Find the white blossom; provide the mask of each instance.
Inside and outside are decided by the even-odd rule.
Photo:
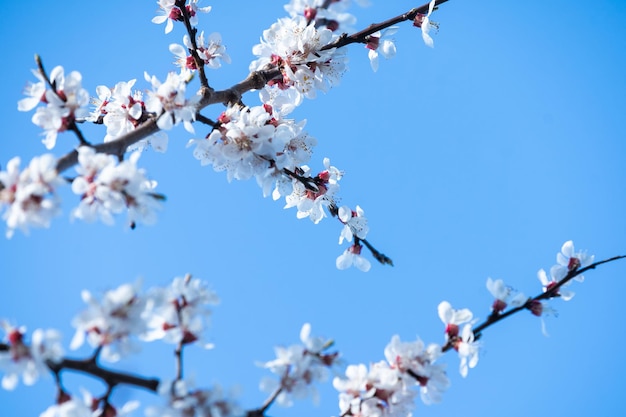
[[[345,372],[346,378],[336,377],[333,381],[333,385],[339,392],[339,404],[341,415],[350,415],[364,417],[394,417],[411,416],[414,405],[415,391],[411,390],[396,368],[392,368],[385,362],[379,362],[370,365],[369,371],[364,364],[348,366]]]
[[[371,263],[365,258],[361,256],[362,246],[361,244],[357,244],[355,243],[346,249],[336,260],[336,267],[341,270],[354,266],[361,270],[361,271],[366,272],[371,268]]]
[[[309,23],[303,16],[280,19],[264,32],[260,44],[253,46],[253,53],[259,58],[250,64],[250,71],[255,71],[273,67],[280,68],[283,77],[279,80],[271,80],[266,88],[284,90],[293,87],[299,94],[293,97],[295,106],[302,101],[300,95],[309,98],[315,98],[317,91],[327,91],[329,87],[337,84],[346,67],[347,58],[343,49],[332,48],[325,50],[321,49],[333,39],[332,31],[322,28],[316,28],[314,22]]]
[[[592,264],[594,260],[594,255],[589,255],[583,251],[575,251],[573,241],[569,240],[562,245],[561,252],[556,255],[557,264],[552,267],[550,271],[552,276],[559,280],[565,277],[569,272],[584,268]],[[582,275],[577,275],[574,279],[581,282],[585,279]]]
[[[559,279],[553,275],[551,270],[551,276],[549,280],[546,273],[545,269],[540,269],[537,274],[538,278],[543,286],[543,291],[544,293],[553,289],[558,283]],[[571,291],[563,288],[567,285],[562,285],[564,286],[559,287],[554,294],[554,296],[559,296],[565,301],[569,301],[574,297],[575,293]]]
[[[191,122],[195,121],[197,105],[201,97],[198,94],[189,100],[185,98],[186,86],[191,78],[191,73],[187,68],[182,68],[180,73],[169,72],[165,82],[159,81],[155,76],[151,76],[146,72],[144,78],[151,83],[153,90],[148,92],[148,97],[145,102],[145,107],[147,111],[155,113],[158,117],[157,124],[160,129],[168,130],[179,123],[182,122],[186,130],[190,133],[195,133]]]
[[[79,165],[76,169],[79,174],[72,183],[72,191],[82,197],[79,206],[72,211],[72,217],[91,222],[99,218],[107,224],[113,224],[113,214],[118,214],[126,210],[128,214],[128,221],[132,228],[139,221],[151,225],[156,219],[155,210],[160,207],[161,196],[155,192],[156,182],[147,180],[145,170],[137,168],[136,164],[141,154],[137,152],[132,153],[129,158],[119,163],[113,156],[96,153],[94,149],[89,147],[79,147],[78,152]]]
[[[323,338],[311,336],[311,325],[307,323],[302,327],[300,334],[301,344],[275,348],[276,359],[260,364],[280,377],[280,381],[270,378],[264,378],[260,385],[261,391],[272,392],[281,387],[281,391],[276,399],[277,403],[283,406],[292,406],[292,399],[303,399],[311,396],[314,402],[318,402],[319,398],[317,391],[313,383],[327,381],[329,368],[337,363],[338,353],[323,353],[327,348],[331,346],[332,342]]]
[[[396,54],[396,50],[395,43],[390,39],[385,38],[396,33],[399,27],[392,26],[382,31],[378,31],[370,35],[369,35],[367,43],[365,48],[369,49],[368,53],[368,57],[370,61],[370,65],[375,73],[378,69],[379,65],[379,55],[382,55],[386,59],[392,59]]]
[[[86,107],[89,103],[89,94],[82,86],[82,77],[79,72],[74,71],[66,75],[62,66],[57,66],[50,73],[50,82],[54,89],[49,89],[43,75],[38,71],[33,71],[39,82],[28,86],[25,92],[29,97],[18,102],[18,109],[22,111],[31,110],[41,102],[47,105],[38,107],[32,118],[32,122],[45,130],[46,136],[42,141],[48,150],[55,146],[58,133],[66,130],[74,124],[76,120],[84,119],[89,113]]]
[[[514,290],[509,286],[505,285],[504,281],[500,279],[494,280],[489,277],[486,283],[486,287],[495,299],[491,310],[499,314],[508,306],[508,299]],[[523,293],[517,293],[510,302],[511,306],[516,307],[523,305],[527,298]]]
[[[431,344],[426,347],[424,343],[418,338],[415,342],[402,342],[396,334],[385,348],[385,356],[391,367],[398,370],[407,383],[414,383],[420,385],[420,394],[422,401],[426,404],[439,403],[442,399],[443,392],[449,388],[450,382],[445,371],[445,365],[433,363],[442,355],[442,349],[440,345],[435,344]]]
[[[57,330],[49,329],[45,330],[37,329],[32,333],[30,345],[26,344],[24,337],[27,330],[23,327],[15,327],[2,320],[0,326],[5,331],[5,339],[9,347],[7,351],[0,351],[0,369],[4,373],[1,384],[4,389],[12,390],[16,387],[20,377],[25,385],[33,385],[42,373],[46,375],[49,371],[45,361],[59,362],[62,358],[63,352],[60,340],[62,335]]]
[[[123,357],[138,350],[138,346],[134,342],[133,337],[142,334],[146,331],[146,324],[142,317],[146,304],[145,299],[139,295],[140,282],[133,284],[124,284],[113,290],[107,291],[99,301],[89,291],[83,290],[81,294],[83,301],[87,304],[87,308],[74,318],[72,325],[77,329],[70,346],[73,349],[78,349],[84,342],[86,337],[88,342],[92,347],[101,348],[102,357],[111,362],[117,361]]]
[[[6,221],[8,229],[5,235],[9,238],[13,236],[15,229],[20,229],[27,235],[30,227],[49,227],[52,218],[60,213],[59,205],[60,201],[56,193],[56,188],[65,182],[58,174],[56,170],[56,160],[52,154],[46,154],[32,159],[27,168],[19,172],[20,158],[16,157],[10,160],[7,165],[7,171],[0,171],[0,208],[6,207],[2,218]]]
[[[219,304],[219,298],[213,291],[207,288],[205,283],[199,279],[192,279],[189,274],[184,277],[176,277],[168,287],[151,289],[147,296],[147,305],[144,317],[147,322],[148,330],[142,337],[145,341],[162,340],[168,343],[181,344],[188,344],[202,340],[202,333],[207,325],[211,311],[207,306]],[[210,349],[214,345],[204,342],[203,347]]]
[[[458,337],[459,333],[459,325],[466,323],[472,320],[473,316],[472,312],[468,309],[463,309],[457,310],[453,309],[450,303],[445,300],[438,305],[438,314],[441,320],[446,326],[445,332],[446,334],[446,339]]]
[[[342,244],[344,239],[351,243],[354,235],[355,236],[360,239],[365,239],[369,230],[367,219],[364,215],[364,211],[357,204],[356,211],[351,210],[348,206],[343,206],[338,209],[338,218],[344,225],[339,238],[339,244]]]
[[[472,324],[466,324],[463,328],[459,342],[454,346],[457,351],[460,359],[460,365],[459,369],[460,373],[463,377],[467,376],[469,368],[473,368],[477,365],[479,358],[478,352],[479,350],[479,343],[475,341],[475,337],[472,331]]]
[[[420,27],[422,32],[422,37],[425,44],[430,47],[434,47],[434,42],[430,34],[431,27],[438,28],[438,25],[430,21],[430,16],[435,6],[435,0],[430,0],[428,12],[426,15],[421,14],[417,14],[414,20],[414,26]]]

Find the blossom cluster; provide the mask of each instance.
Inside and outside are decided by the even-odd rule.
[[[314,22],[316,27],[324,27],[334,32],[340,33],[353,31],[356,23],[356,17],[347,11],[351,6],[351,0],[337,0],[330,2],[323,0],[291,0],[284,8],[291,17],[302,16],[306,18],[308,22]],[[369,0],[355,0],[360,6],[365,7],[370,5]]]
[[[88,116],[87,106],[90,100],[88,92],[82,88],[82,77],[79,72],[73,71],[66,75],[63,67],[57,66],[50,73],[50,77],[46,78],[45,74],[40,70],[32,70],[39,82],[29,84],[25,90],[26,97],[18,102],[18,111],[30,111],[43,102],[45,106],[38,107],[32,118],[34,124],[44,129],[46,136],[42,141],[48,150],[55,147],[58,133],[74,126],[75,122]]]
[[[226,52],[226,48],[222,43],[221,35],[218,33],[211,33],[205,40],[204,30],[196,38],[196,49],[188,35],[183,35],[183,42],[184,46],[177,44],[171,44],[169,49],[177,58],[175,62],[179,67],[191,70],[199,70],[198,63],[192,55],[188,55],[188,51],[195,50],[202,63],[207,67],[213,69],[217,69],[221,67],[221,62],[230,63],[231,61],[230,57]]]
[[[285,182],[283,169],[292,170],[309,160],[316,140],[304,131],[305,121],[297,123],[293,120],[285,118],[283,113],[266,104],[262,106],[248,107],[236,105],[230,106],[219,116],[217,128],[212,131],[206,139],[191,139],[187,146],[195,146],[193,154],[203,165],[212,165],[216,171],[226,171],[229,181],[233,179],[241,180],[255,178],[264,191],[264,195],[269,195],[276,182],[275,191],[279,193]]]
[[[337,364],[338,358],[338,352],[328,353],[324,352],[333,344],[332,340],[328,340],[320,337],[312,337],[311,332],[311,325],[307,323],[302,326],[300,334],[301,344],[293,345],[286,347],[275,347],[276,359],[266,362],[261,365],[280,377],[279,381],[269,378],[264,378],[261,382],[260,388],[264,391],[277,394],[276,401],[282,406],[291,406],[293,399],[301,399],[311,396],[314,402],[318,402],[318,394],[313,382],[322,382],[328,379],[329,370]]]
[[[374,362],[368,367],[364,364],[347,366],[345,377],[336,377],[332,383],[339,392],[339,405],[342,415],[377,417],[382,416],[402,416],[411,415],[418,392],[412,388],[417,387],[420,397],[425,404],[437,403],[441,401],[443,392],[449,387],[450,383],[445,371],[445,365],[434,363],[442,354],[442,346],[435,344],[425,345],[419,338],[413,342],[402,342],[396,334],[384,350],[386,361]]]
[[[113,223],[113,215],[124,211],[128,211],[128,221],[132,228],[139,221],[148,224],[153,223],[156,218],[155,211],[163,197],[155,192],[156,182],[147,180],[145,170],[137,168],[137,162],[140,156],[140,152],[135,152],[127,159],[119,163],[114,156],[95,152],[93,148],[83,146],[78,149],[78,158],[79,164],[76,169],[79,175],[72,182],[72,191],[81,197],[80,203],[72,212],[72,217],[90,222],[99,219],[108,225]]]
[[[576,271],[592,264],[595,257],[583,251],[576,251],[571,240],[564,243],[556,257],[556,264],[551,267],[548,274],[543,268],[538,271],[537,276],[542,286],[543,293],[540,297],[529,298],[521,292],[517,292],[511,287],[506,285],[502,279],[494,280],[488,277],[487,288],[494,298],[491,319],[496,319],[509,306],[515,308],[525,307],[534,315],[541,318],[542,332],[547,335],[544,319],[546,315],[556,315],[556,311],[548,303],[547,299],[558,297],[565,301],[571,300],[574,296],[574,292],[568,289],[572,281],[568,277],[581,283],[585,278]]]
[[[198,0],[187,0],[185,6],[185,11],[184,11],[176,4],[176,0],[158,0],[158,7],[159,5],[158,15],[153,18],[152,22],[156,24],[166,23],[165,30],[166,34],[171,32],[175,21],[182,22],[184,12],[188,14],[191,25],[196,26],[198,23],[198,12],[208,13],[212,10],[212,6],[198,7]]]
[[[104,142],[112,141],[132,131],[147,119],[148,115],[141,91],[133,89],[136,79],[125,82],[119,82],[112,88],[102,85],[96,87],[97,98],[92,98],[92,103],[96,106],[87,120],[96,123],[101,123],[106,126],[107,132],[104,138]],[[142,150],[149,145],[158,152],[165,152],[167,145],[167,135],[158,132],[130,147],[127,151]]]
[[[0,352],[0,368],[3,372],[2,387],[7,390],[12,390],[17,386],[20,376],[26,385],[31,385],[35,383],[41,374],[47,372],[47,361],[57,362],[62,359],[63,351],[60,341],[61,336],[59,332],[53,329],[37,329],[32,333],[30,345],[25,342],[26,328],[12,326],[7,322],[1,319],[0,326],[5,331],[5,339],[8,343],[8,350]]]
[[[8,229],[5,235],[9,238],[13,236],[15,229],[21,229],[24,233],[28,233],[30,227],[49,227],[52,218],[60,213],[59,207],[60,201],[56,193],[56,188],[65,183],[56,170],[56,161],[53,155],[46,154],[41,156],[33,158],[26,168],[20,171],[20,157],[15,157],[8,162],[6,171],[0,171],[0,209],[5,209],[2,218],[6,221]]]
[[[156,287],[142,293],[140,281],[133,284],[123,284],[97,297],[87,290],[82,291],[82,298],[87,307],[71,321],[76,330],[69,347],[73,350],[78,349],[86,342],[95,349],[95,358],[115,362],[139,350],[137,339],[148,341],[162,340],[169,343],[176,343],[178,349],[201,340],[211,311],[209,307],[220,302],[217,296],[203,281],[187,276],[175,278],[167,287]],[[45,374],[55,366],[63,367],[64,356],[60,331],[36,329],[27,342],[25,328],[13,326],[1,319],[0,326],[5,332],[5,342],[0,344],[0,370],[2,374],[2,388],[9,390],[15,389],[20,377],[26,385],[33,385],[41,374]],[[184,380],[178,379],[174,385],[159,384],[168,404],[159,415],[177,416],[241,415],[239,408],[218,386],[211,390],[190,390]],[[116,410],[108,401],[108,397],[95,398],[85,390],[82,397],[73,396],[64,389],[58,379],[59,391],[56,403],[42,413],[43,417],[61,416],[126,415],[139,406],[138,402],[130,402]],[[170,413],[163,411],[169,409],[178,411]],[[193,408],[197,414],[188,414]],[[213,345],[203,344],[207,349]]]
[[[199,341],[207,324],[207,319],[211,312],[208,306],[215,305],[220,301],[215,293],[207,288],[205,283],[188,275],[175,278],[169,286],[152,288],[145,294],[141,294],[139,283],[122,285],[116,289],[107,291],[99,301],[88,291],[83,291],[82,297],[88,308],[79,314],[72,323],[76,331],[70,347],[77,350],[86,340],[92,347],[99,349],[103,359],[114,362],[137,351],[136,338],[146,341],[164,340],[164,342],[185,345]],[[205,344],[208,349],[213,345]]]
[[[299,105],[304,98],[315,98],[318,90],[326,92],[331,86],[338,84],[340,78],[346,68],[347,58],[344,48],[336,48],[322,49],[333,40],[333,32],[326,28],[316,28],[315,23],[309,21],[303,16],[296,16],[291,18],[283,18],[272,24],[270,28],[264,31],[261,43],[253,46],[253,53],[259,58],[250,63],[249,71],[256,71],[274,68],[279,68],[282,74],[282,78],[270,81],[265,88],[270,96],[290,97],[294,105]],[[294,88],[295,94],[282,92]]]

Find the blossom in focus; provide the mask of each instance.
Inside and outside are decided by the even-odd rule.
[[[285,197],[286,203],[284,208],[297,207],[297,218],[301,219],[307,217],[316,224],[323,219],[326,215],[324,208],[334,203],[334,196],[339,190],[339,180],[343,177],[343,172],[331,165],[329,158],[324,158],[323,162],[325,169],[319,173],[314,177],[310,177],[310,168],[306,165],[296,170],[299,177],[293,179],[293,192]]]
[[[445,332],[447,340],[458,337],[459,333],[459,325],[466,323],[472,320],[473,316],[472,312],[468,309],[463,309],[457,310],[453,309],[450,303],[445,300],[438,305],[438,314],[441,320],[446,326]]]
[[[0,327],[5,331],[5,340],[8,345],[8,350],[0,352],[0,369],[4,373],[1,384],[4,389],[12,390],[16,387],[20,377],[26,385],[33,385],[38,379],[40,374],[46,375],[49,370],[45,361],[59,362],[62,358],[63,352],[61,344],[61,334],[56,330],[50,329],[46,330],[38,329],[33,332],[31,338],[31,344],[27,345],[24,339],[26,331],[24,327],[13,327],[5,321],[0,321]]]
[[[402,342],[398,336],[394,335],[385,349],[385,356],[391,367],[398,370],[401,376],[409,383],[414,383],[420,385],[420,394],[422,401],[426,404],[439,403],[442,399],[443,392],[449,388],[450,382],[445,371],[445,365],[433,363],[442,355],[442,349],[440,345],[435,344],[431,344],[426,347],[422,341],[418,338],[415,342]]]
[[[65,183],[56,170],[56,160],[52,154],[46,154],[32,159],[27,168],[19,172],[20,158],[16,157],[11,159],[7,165],[7,171],[0,171],[0,208],[6,207],[2,217],[6,222],[8,228],[6,234],[7,238],[13,237],[15,229],[20,229],[27,234],[30,227],[49,227],[52,218],[60,213],[59,200],[55,192],[57,187]]]
[[[379,66],[379,51],[385,59],[392,59],[396,54],[396,47],[394,42],[389,39],[384,39],[384,37],[393,35],[397,32],[398,28],[393,26],[381,31],[379,31],[369,35],[367,44],[365,45],[368,50],[369,48],[368,56],[372,69],[376,72]]]
[[[552,270],[550,279],[548,279],[545,269],[540,269],[537,274],[538,278],[543,286],[543,292],[551,291],[558,283],[558,281],[556,277],[552,275]],[[564,289],[565,285],[563,285],[554,292],[554,296],[559,296],[565,301],[569,301],[574,297],[575,293],[571,291]]]
[[[201,340],[203,331],[207,325],[211,311],[207,306],[219,304],[219,298],[213,291],[207,288],[205,283],[199,279],[193,279],[189,274],[184,277],[176,277],[168,287],[151,289],[147,295],[146,310],[144,315],[148,328],[146,333],[142,335],[142,339],[147,341],[162,340],[168,343],[181,344],[190,344]],[[209,349],[214,346],[206,342],[203,347]]]
[[[432,48],[434,44],[433,40],[429,33],[432,27],[438,28],[436,27],[438,26],[430,21],[430,16],[435,6],[435,0],[431,0],[429,4],[429,9],[426,15],[421,14],[417,14],[414,20],[414,26],[421,28],[423,40],[426,45]]]
[[[160,24],[166,22],[165,31],[166,34],[171,32],[173,28],[173,21],[182,21],[182,13],[180,9],[175,5],[176,0],[160,0],[157,2],[159,6],[158,15],[154,17],[151,21],[156,24]]]
[[[333,35],[330,30],[322,28],[316,28],[314,22],[309,23],[305,17],[301,16],[280,19],[264,32],[260,44],[253,46],[253,53],[260,58],[251,63],[249,68],[251,72],[271,68],[279,68],[283,76],[279,79],[271,80],[266,88],[284,90],[295,88],[298,94],[292,98],[297,106],[301,100],[301,96],[315,99],[317,91],[327,91],[329,87],[338,84],[341,74],[345,71],[347,60],[344,48],[333,48],[322,50],[324,46],[331,42]]]
[[[547,301],[543,300],[532,300],[527,307],[533,315],[541,318],[541,326],[542,334],[547,337],[548,335],[544,317],[552,315],[553,316],[557,316],[557,311],[551,307]]]
[[[479,343],[475,341],[475,337],[472,328],[471,324],[466,324],[463,329],[459,340],[455,347],[459,355],[460,361],[460,368],[459,366],[460,373],[463,377],[467,376],[469,368],[473,368],[477,365],[479,358],[478,354],[479,348]]]
[[[179,74],[170,72],[163,83],[155,77],[144,73],[145,80],[152,84],[153,91],[148,91],[148,97],[145,102],[145,107],[147,111],[155,113],[158,117],[157,124],[160,129],[168,130],[182,121],[186,130],[190,133],[195,133],[191,122],[195,121],[197,106],[201,96],[197,95],[188,101],[185,97],[186,87],[191,78],[191,72],[184,67]]]
[[[269,195],[274,184],[281,181],[284,177],[283,169],[292,170],[309,159],[315,140],[304,131],[304,122],[297,123],[292,120],[283,118],[282,114],[266,104],[249,108],[236,105],[226,109],[218,119],[220,125],[205,139],[190,140],[188,146],[196,145],[193,154],[204,165],[211,164],[216,171],[226,170],[228,180],[237,179],[242,180],[254,177],[262,188],[265,196]]]
[[[369,228],[367,223],[367,219],[364,215],[364,211],[358,206],[356,207],[356,211],[352,211],[348,206],[341,206],[338,211],[338,218],[344,225],[339,240],[339,244],[342,244],[344,239],[351,243],[354,235],[361,240],[366,238]]]
[[[339,256],[336,260],[336,267],[341,270],[347,269],[351,266],[354,266],[361,270],[361,271],[366,272],[371,268],[371,263],[365,258],[361,256],[362,244],[355,243],[346,249],[343,254]]]
[[[48,89],[43,75],[39,74],[37,70],[33,72],[40,82],[28,86],[25,92],[29,97],[18,102],[18,110],[27,111],[32,109],[39,103],[45,103],[45,106],[38,107],[32,118],[32,122],[46,131],[46,136],[42,141],[48,150],[55,147],[58,132],[64,131],[73,126],[76,120],[82,119],[88,116],[88,111],[86,107],[89,103],[89,94],[82,86],[82,76],[77,70],[65,75],[63,67],[57,66],[50,72],[50,83],[53,89]]]
[[[77,349],[84,343],[85,338],[92,347],[102,348],[101,354],[103,358],[111,362],[117,361],[123,357],[139,349],[133,342],[133,336],[138,336],[146,332],[146,324],[142,317],[146,304],[145,299],[139,295],[139,283],[133,284],[124,284],[113,290],[107,291],[99,301],[89,291],[85,290],[81,293],[82,299],[87,304],[87,308],[72,320],[72,325],[77,329],[71,343],[71,349]]]
[[[211,33],[206,40],[203,31],[196,38],[197,49],[197,53],[201,61],[209,68],[216,69],[221,67],[221,60],[227,63],[231,62],[230,56],[226,53],[226,48],[222,43],[220,33]],[[186,68],[190,70],[198,70],[197,64],[192,56],[188,55],[188,51],[193,49],[193,45],[188,35],[184,35],[183,40],[184,46],[177,44],[171,44],[169,48],[172,53],[177,57],[176,64],[182,68]]]
[[[96,153],[94,149],[89,147],[79,147],[78,152],[78,159],[79,165],[76,169],[79,175],[73,180],[72,191],[82,197],[79,206],[72,211],[72,217],[77,218],[90,222],[99,218],[108,225],[113,223],[113,214],[117,214],[127,210],[129,223],[133,228],[138,220],[149,225],[157,219],[155,211],[160,205],[160,201],[164,198],[155,192],[156,182],[147,180],[145,170],[137,168],[136,164],[141,154],[136,151],[127,159],[118,164],[113,156]]]
[[[508,299],[512,292],[512,288],[504,284],[504,281],[500,279],[494,281],[492,278],[488,278],[486,284],[487,289],[495,299],[491,310],[496,313],[500,313],[507,307]],[[518,307],[524,304],[526,298],[524,294],[518,292],[511,301],[511,305],[514,307]]]
[[[575,251],[573,241],[569,240],[562,245],[561,252],[557,254],[556,258],[558,263],[551,268],[551,275],[559,280],[563,278],[570,272],[575,271],[581,268],[584,268],[592,264],[594,260],[594,255],[589,255],[583,251]],[[574,279],[581,282],[585,279],[582,275],[577,275]]]

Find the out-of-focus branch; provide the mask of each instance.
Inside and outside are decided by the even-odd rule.
[[[148,378],[117,371],[110,370],[102,367],[95,361],[90,359],[86,360],[78,360],[65,358],[58,362],[48,361],[46,364],[54,374],[58,374],[64,370],[71,370],[82,373],[88,374],[100,379],[110,387],[120,384],[125,384],[146,389],[153,392],[157,392],[161,380],[154,378]],[[3,348],[0,345],[0,350]]]

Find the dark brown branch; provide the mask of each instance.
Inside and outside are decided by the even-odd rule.
[[[186,0],[177,0],[176,4],[181,11],[182,18],[189,36],[192,47],[190,52],[196,64],[199,73],[200,81],[202,88],[211,89],[209,85],[204,66],[204,61],[199,57],[198,52],[197,40],[196,39],[197,29],[193,27],[190,22],[190,16],[189,11],[186,6]]]
[[[560,296],[558,290],[564,285],[576,277],[603,264],[626,258],[626,255],[620,255],[597,262],[580,269],[569,271],[567,275],[556,284],[552,286],[544,292],[530,298],[522,305],[508,310],[501,314],[490,314],[487,320],[473,328],[472,331],[477,341],[482,336],[481,332],[485,329],[523,310],[530,310],[534,302],[546,299],[556,298]],[[443,346],[442,351],[447,351],[453,348],[456,339],[451,339]]]
[[[418,14],[427,14],[429,7],[429,3],[424,4],[424,5],[414,8],[403,14],[394,17],[377,24],[373,24],[363,30],[350,35],[344,34],[333,42],[320,49],[325,50],[335,48],[339,48],[354,43],[367,43],[367,38],[372,34],[402,22],[415,19]],[[435,7],[448,1],[449,0],[436,0]]]
[[[47,365],[53,373],[57,374],[66,369],[90,375],[100,379],[110,387],[120,384],[126,384],[145,389],[156,393],[160,382],[157,378],[147,378],[121,372],[110,370],[102,367],[93,360],[77,360],[65,358],[58,362],[47,361]]]

